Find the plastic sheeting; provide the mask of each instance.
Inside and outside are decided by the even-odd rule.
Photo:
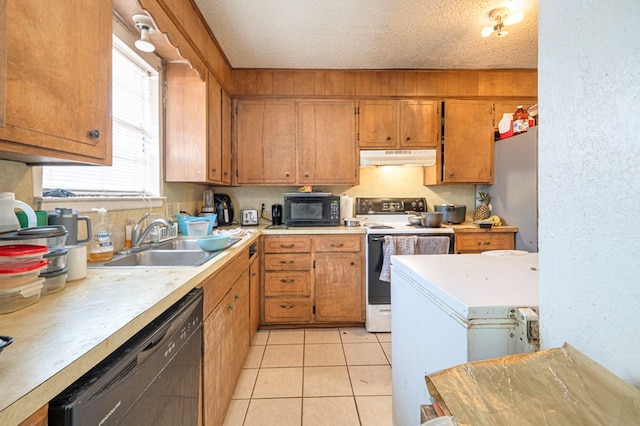
[[[438,402],[447,416],[454,416],[459,425],[554,425],[567,424],[600,425],[606,424],[627,425],[638,424],[640,417],[640,390],[627,383],[566,343],[561,347],[528,354],[514,355],[464,364],[425,376],[430,395]]]

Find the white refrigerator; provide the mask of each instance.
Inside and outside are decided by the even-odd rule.
[[[468,362],[518,353],[530,352],[536,349],[536,336],[538,292],[537,253],[489,252],[484,254],[411,256],[396,256],[392,257],[391,295],[394,305],[392,324],[392,390],[394,426],[412,426],[420,424],[420,405],[431,404],[425,381],[427,374]]]

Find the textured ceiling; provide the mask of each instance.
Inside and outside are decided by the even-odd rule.
[[[537,68],[537,54],[538,0],[194,0],[202,13],[233,68],[330,69],[468,69]],[[507,27],[509,34],[499,38],[494,34],[487,38],[480,37],[481,28],[495,24],[489,18],[489,11],[500,6],[510,6],[512,10],[522,10],[526,16],[521,23]]]

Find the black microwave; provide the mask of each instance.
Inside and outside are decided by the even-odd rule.
[[[335,226],[340,225],[340,197],[331,195],[330,193],[310,192],[312,193],[286,193],[284,200],[284,225],[289,227],[304,226]]]

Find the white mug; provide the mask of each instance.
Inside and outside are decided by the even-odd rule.
[[[87,249],[86,245],[78,244],[80,245],[73,245],[65,246],[68,250],[68,254],[66,264],[68,271],[67,281],[72,281],[81,279],[87,277]]]

